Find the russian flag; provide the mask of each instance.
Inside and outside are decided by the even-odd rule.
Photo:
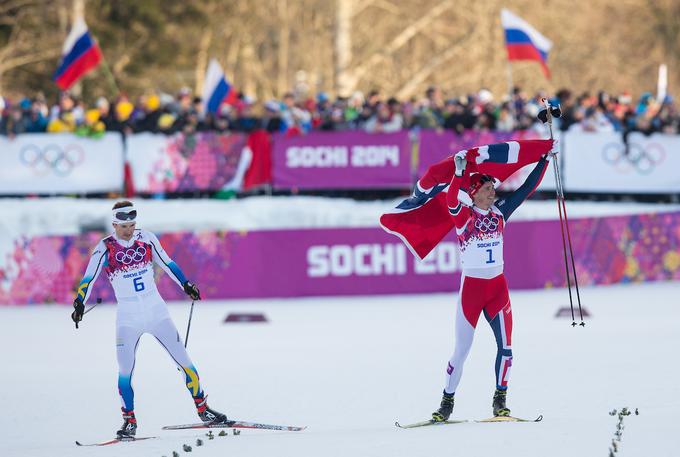
[[[506,44],[509,61],[522,60],[534,60],[540,63],[547,78],[550,78],[550,72],[547,66],[548,53],[552,46],[552,42],[545,37],[533,27],[521,18],[506,9],[502,9],[501,14],[501,21],[505,34]]]
[[[101,50],[91,35],[86,24],[82,18],[77,18],[63,46],[61,61],[53,77],[54,80],[61,90],[67,90],[81,77],[100,63],[102,59]]]
[[[209,63],[203,86],[202,99],[205,113],[217,113],[222,102],[226,99],[227,103],[233,104],[236,100],[236,92],[233,88],[227,81],[223,70],[217,60],[213,58]]]

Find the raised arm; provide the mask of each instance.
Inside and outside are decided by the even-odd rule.
[[[464,203],[460,201],[459,192],[462,184],[466,169],[466,151],[460,151],[454,156],[455,168],[455,172],[446,195],[448,209],[454,220],[454,222],[457,228],[461,228],[465,226],[470,216],[470,207],[469,203]]]
[[[548,159],[546,155],[539,160],[536,165],[523,184],[517,189],[507,196],[497,201],[496,205],[502,213],[506,221],[508,220],[511,215],[528,197],[532,195],[542,180],[547,169]]]

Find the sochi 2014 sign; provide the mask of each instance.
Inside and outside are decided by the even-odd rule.
[[[181,232],[157,234],[168,254],[191,279],[196,277],[204,300],[243,298],[362,295],[446,292],[458,291],[461,275],[458,249],[454,230],[422,261],[414,257],[399,239],[377,227],[202,232]],[[573,219],[570,223],[576,269],[580,286],[650,281],[680,280],[680,230],[680,211],[664,213]],[[0,304],[62,303],[70,305],[77,285],[91,255],[91,249],[105,235],[96,231],[77,235],[22,237],[6,240],[4,254],[0,259]],[[505,231],[504,273],[512,290],[567,286],[558,220],[511,221]],[[186,296],[169,275],[162,274],[158,276],[158,289],[166,300],[186,300]],[[116,301],[106,276],[102,274],[93,286],[91,300],[101,298],[106,302]],[[123,263],[144,253],[130,250],[118,257]],[[451,296],[452,310],[456,300]]]
[[[374,134],[357,131],[338,133],[313,132],[306,135],[291,137],[280,135],[275,136],[273,142],[273,186],[278,189],[370,189],[409,188],[411,184],[411,144],[408,131],[382,134]]]
[[[123,144],[120,134],[110,133],[99,139],[82,138],[71,134],[23,134],[10,139],[6,137],[0,137],[0,151],[2,151],[2,167],[0,167],[0,194],[47,194],[86,193],[118,191],[123,187]]]

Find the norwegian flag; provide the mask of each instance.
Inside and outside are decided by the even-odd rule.
[[[453,156],[449,157],[429,167],[426,173],[417,183],[411,196],[403,201],[392,211],[381,216],[380,223],[384,230],[399,237],[417,258],[424,259],[455,225],[449,212],[446,200],[446,193],[452,179],[455,168]],[[536,162],[553,148],[553,140],[520,140],[481,146],[467,150],[468,170],[491,175],[502,182],[522,167]],[[458,199],[466,204],[471,205],[471,200],[465,191],[470,183],[464,181]]]

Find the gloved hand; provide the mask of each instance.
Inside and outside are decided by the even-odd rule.
[[[558,104],[556,105],[550,105],[550,109],[552,117],[555,118],[560,118],[562,114],[561,110],[561,106]]]
[[[459,177],[463,177],[467,163],[466,155],[467,151],[460,151],[454,155],[455,171],[455,175]]]
[[[193,300],[199,300],[201,299],[200,294],[200,292],[196,285],[190,282],[191,281],[187,281],[183,284],[183,288],[186,294]]]
[[[559,103],[555,105],[550,104],[546,99],[543,99],[544,108],[539,111],[537,118],[544,124],[549,121],[548,116],[548,108],[550,111],[550,116],[553,118],[560,118],[562,114],[561,107]]]
[[[73,320],[77,329],[79,328],[78,323],[82,320],[84,313],[84,305],[81,299],[79,297],[74,300],[73,305],[74,310],[71,315],[72,320]]]

